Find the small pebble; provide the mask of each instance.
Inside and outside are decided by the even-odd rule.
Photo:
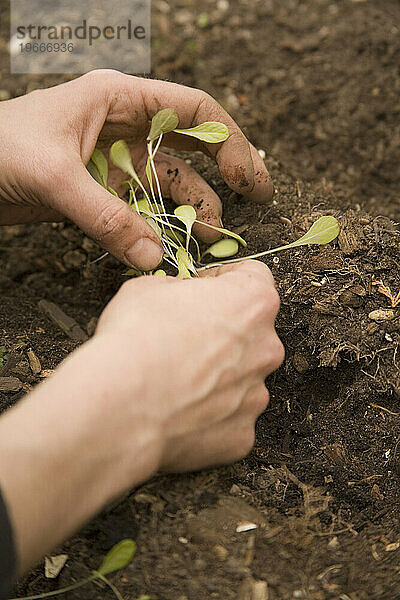
[[[77,268],[81,267],[85,263],[87,259],[86,254],[79,250],[69,250],[63,257],[63,261],[66,267],[71,268]]]
[[[39,359],[34,352],[33,349],[30,348],[27,352],[30,367],[32,371],[35,375],[39,374],[42,370],[41,364]]]
[[[400,542],[392,542],[394,543],[390,543],[385,546],[385,551],[388,552],[392,552],[398,550],[400,546]]]
[[[336,549],[339,545],[339,542],[337,536],[335,536],[327,543],[328,548],[332,549]]]
[[[218,559],[222,561],[226,560],[228,556],[228,551],[225,547],[220,544],[218,544],[214,546],[214,551]]]
[[[21,390],[22,388],[22,383],[18,378],[14,377],[0,377],[0,391],[7,392],[17,392]]]
[[[390,309],[376,309],[378,310],[371,311],[368,316],[371,320],[378,321],[390,320],[394,319],[395,315],[395,314],[394,310]]]
[[[250,522],[240,522],[236,528],[236,532],[238,533],[250,531],[258,528],[257,524]]]

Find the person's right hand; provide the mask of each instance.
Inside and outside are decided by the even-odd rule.
[[[178,281],[171,278],[143,277],[126,283],[104,311],[94,341],[108,366],[108,374],[98,385],[114,388],[115,409],[127,413],[127,427],[134,427],[128,418],[134,404],[138,402],[126,373],[133,373],[141,382],[140,406],[157,429],[160,446],[160,468],[170,471],[185,471],[233,461],[246,455],[253,445],[255,420],[268,405],[268,392],[264,383],[265,378],[281,364],[284,354],[283,347],[275,331],[274,323],[279,307],[279,298],[269,268],[257,261],[248,261],[207,271],[208,278]]]
[[[263,381],[283,360],[283,347],[273,327],[280,302],[269,269],[260,262],[248,261],[206,272],[210,277],[182,280],[149,276],[126,282],[101,316],[96,335],[63,363],[56,373],[0,418],[0,482],[12,518],[21,571],[51,550],[108,503],[161,470],[180,472],[233,461],[246,455],[253,445],[255,420],[268,404],[268,394]]]

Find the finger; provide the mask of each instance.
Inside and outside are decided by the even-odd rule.
[[[93,179],[84,166],[69,169],[75,175],[69,179],[65,177],[65,172],[61,174],[59,184],[55,181],[50,193],[52,197],[52,205],[58,207],[67,217],[73,221],[86,233],[121,261],[129,265],[145,271],[155,268],[161,261],[163,253],[160,241],[153,229],[134,211],[122,200],[106,191]]]
[[[276,285],[272,274],[269,268],[262,262],[257,260],[249,259],[250,260],[245,260],[235,263],[213,267],[199,272],[201,277],[223,277],[229,274],[235,274],[239,276],[253,276],[266,281],[274,286]]]
[[[219,197],[202,177],[183,160],[164,153],[158,153],[155,159],[157,173],[163,197],[171,198],[177,205],[190,204],[196,209],[197,219],[205,222],[215,227],[222,227],[222,206]],[[193,233],[206,243],[211,243],[221,238],[221,233],[196,222],[193,227]],[[136,170],[145,188],[150,192],[150,188],[145,173],[145,161],[138,148],[130,148]],[[121,183],[121,171],[110,164],[109,171],[109,184],[122,197],[126,192],[126,188]]]
[[[64,216],[60,213],[43,207],[29,207],[13,206],[8,204],[4,206],[0,205],[0,225],[8,225],[41,222],[59,222],[64,220]]]
[[[99,98],[103,98],[107,106],[108,113],[101,134],[102,138],[110,140],[119,137],[136,142],[146,137],[152,117],[162,108],[173,108],[179,116],[179,128],[188,128],[209,121],[218,121],[224,123],[228,128],[230,136],[223,144],[206,144],[179,134],[171,134],[166,137],[165,142],[177,148],[200,150],[216,158],[222,176],[231,189],[258,202],[268,202],[272,195],[273,189],[269,175],[263,162],[259,160],[248,141],[236,123],[228,114],[211,96],[201,91],[169,82],[142,79],[113,71],[93,71],[69,88],[73,90],[78,85],[87,87],[86,97],[93,98],[89,107],[98,106]]]
[[[194,89],[167,82],[146,80],[143,82],[142,95],[148,112],[151,117],[161,108],[170,107],[175,109],[179,117],[179,128],[186,128],[192,127],[207,121],[217,121],[225,124],[229,131],[229,137],[223,144],[206,144],[192,138],[178,134],[172,134],[166,137],[166,143],[178,147],[193,150],[201,150],[216,158],[222,176],[231,189],[256,201],[268,202],[272,195],[272,184],[264,163],[256,158],[247,139],[236,123],[222,107],[209,95]]]
[[[195,208],[198,219],[207,223],[215,227],[222,227],[222,205],[219,197],[202,177],[184,161],[176,157],[163,153],[159,153],[156,157],[155,162],[158,175],[163,196],[171,198],[177,205],[191,205]],[[201,240],[207,243],[212,243],[221,237],[220,233],[208,227],[203,226],[199,224],[194,224],[193,231]],[[145,181],[144,166],[139,170],[143,172],[142,180]]]
[[[200,431],[196,431],[190,434],[190,449],[187,439],[178,439],[172,444],[173,448],[167,455],[161,468],[163,472],[177,473],[197,470],[234,462],[243,458],[250,452],[254,444],[255,436],[255,419],[245,419],[242,415],[229,418],[222,422]]]

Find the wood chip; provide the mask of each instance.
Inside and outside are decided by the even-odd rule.
[[[14,377],[0,377],[0,391],[7,392],[17,392],[21,390],[22,388],[22,383],[18,378]]]
[[[40,310],[44,313],[63,331],[74,341],[83,342],[88,341],[88,336],[82,329],[75,320],[64,313],[60,307],[53,303],[46,300],[41,300],[38,305]]]
[[[42,370],[41,364],[39,359],[31,347],[27,352],[30,367],[32,371],[35,375],[39,374]]]
[[[395,311],[391,309],[376,309],[378,310],[371,311],[368,316],[371,320],[378,321],[392,320],[395,316]]]
[[[51,369],[41,370],[40,377],[43,378],[50,378],[48,377],[52,376],[55,371],[56,370]]]
[[[257,524],[250,522],[245,521],[238,524],[236,528],[236,532],[238,533],[250,531],[258,528]]]
[[[56,578],[65,565],[68,558],[68,554],[62,554],[54,556],[45,557],[45,577],[51,579]]]
[[[385,546],[385,551],[388,552],[392,552],[398,550],[400,546],[400,542],[392,542],[394,543],[390,543]]]

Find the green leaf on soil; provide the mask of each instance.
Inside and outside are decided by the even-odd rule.
[[[239,246],[237,240],[233,239],[223,239],[216,242],[209,247],[203,255],[210,254],[215,258],[227,258],[235,255],[238,251]]]
[[[340,227],[336,218],[332,216],[323,216],[313,223],[308,232],[296,241],[283,247],[286,249],[299,246],[315,244],[320,245],[326,244],[334,240],[338,235],[340,231]]]
[[[131,539],[125,539],[113,546],[104,559],[101,565],[97,570],[97,572],[104,576],[121,569],[128,565],[131,561],[136,551],[136,543]]]
[[[189,136],[194,137],[204,142],[209,143],[220,143],[226,141],[229,136],[229,132],[228,128],[225,124],[218,122],[205,122],[193,128],[185,129],[175,129],[174,132]]]

